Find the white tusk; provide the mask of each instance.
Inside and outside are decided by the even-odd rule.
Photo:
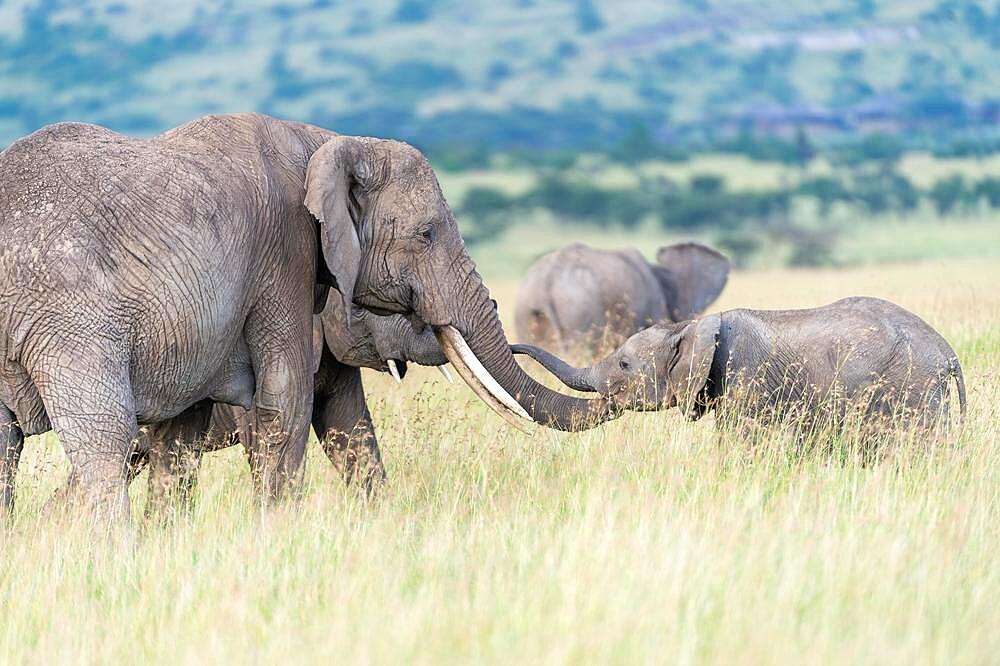
[[[454,384],[454,380],[450,372],[445,365],[436,366],[441,373],[449,383]]]
[[[435,329],[435,334],[443,351],[461,377],[477,396],[498,415],[515,428],[527,434],[533,434],[527,426],[527,422],[513,413],[485,388],[461,357],[448,338],[442,333]]]
[[[400,385],[402,382],[396,363],[394,359],[388,359],[387,363],[390,373],[394,379]]]
[[[487,392],[506,408],[518,416],[533,422],[532,418],[524,409],[490,374],[475,355],[458,330],[451,326],[443,326],[434,328],[443,349],[451,362],[461,374],[461,366],[464,365]],[[458,357],[458,363],[451,356],[450,351]]]

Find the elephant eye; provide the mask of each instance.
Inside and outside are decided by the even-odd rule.
[[[620,369],[627,371],[630,367],[630,366],[629,362],[625,359],[624,358],[619,360],[619,365]]]
[[[433,240],[434,232],[432,225],[428,224],[418,230],[417,235],[422,240],[429,242]]]

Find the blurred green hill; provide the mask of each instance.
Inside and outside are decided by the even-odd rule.
[[[750,137],[784,136],[794,148],[796,135],[810,137],[810,150],[873,130],[898,137],[907,145],[946,154],[988,152],[999,148],[1000,92],[1000,5],[960,0],[786,0],[779,2],[540,0],[470,3],[453,0],[376,0],[360,3],[328,0],[152,3],[139,0],[0,1],[0,146],[49,122],[70,119],[98,122],[131,133],[153,133],[205,113],[252,110],[311,121],[342,131],[405,138],[459,166],[484,162],[492,152],[525,149],[660,152],[717,149],[746,153],[771,150]]]

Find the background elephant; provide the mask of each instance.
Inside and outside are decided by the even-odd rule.
[[[312,315],[325,286],[337,287],[348,313],[352,303],[378,314],[405,314],[417,330],[429,325],[462,378],[498,413],[516,424],[518,415],[558,428],[584,428],[611,416],[605,403],[561,395],[534,381],[514,362],[498,318],[428,161],[414,148],[395,141],[339,136],[320,128],[254,114],[205,117],[150,139],[133,139],[94,125],[70,123],[45,127],[0,152],[0,412],[0,483],[6,507],[23,436],[55,429],[72,465],[69,487],[82,494],[98,514],[128,516],[127,471],[140,425],[175,420],[172,426],[199,433],[208,427],[207,401],[255,408],[250,460],[256,487],[272,496],[299,474],[313,408]]]
[[[337,295],[328,299],[327,307],[314,321],[313,346],[318,365],[315,377],[312,425],[326,455],[348,484],[357,477],[369,493],[385,476],[373,424],[367,407],[360,368],[369,368],[392,374],[400,382],[406,375],[408,361],[427,366],[443,366],[447,361],[433,333],[428,328],[417,334],[408,320],[400,315],[380,316],[355,308],[347,326],[341,298]],[[214,406],[208,432],[179,431],[169,423],[149,428],[130,471],[134,477],[149,463],[149,508],[157,509],[174,500],[186,501],[193,487],[203,453],[241,444],[250,452],[254,448],[250,442],[253,411],[222,404]]]
[[[529,268],[519,288],[515,314],[515,325],[519,340],[590,359],[620,344],[629,336],[654,323],[685,320],[701,312],[719,296],[727,281],[731,264],[722,254],[704,245],[690,242],[660,247],[655,262],[647,262],[637,249],[601,250],[577,243],[545,255]]]
[[[966,404],[964,377],[957,356],[945,339],[916,315],[886,300],[855,296],[818,308],[794,310],[732,310],[687,322],[655,325],[630,337],[624,345],[595,365],[576,369],[541,349],[527,345],[514,345],[514,352],[531,355],[573,389],[603,393],[617,409],[652,410],[678,406],[690,419],[698,419],[709,408],[723,409],[723,416],[748,417],[765,423],[780,419],[799,419],[804,427],[813,424],[818,414],[830,415],[838,422],[851,407],[860,408],[864,423],[877,426],[884,421],[898,419],[925,427],[935,426],[948,411],[950,378],[956,381],[960,411],[964,416]]]

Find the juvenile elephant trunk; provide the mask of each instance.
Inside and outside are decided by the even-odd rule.
[[[435,326],[435,333],[449,359],[473,390],[499,414],[516,424],[516,420],[513,415],[526,416],[547,427],[569,431],[586,430],[618,416],[604,398],[584,399],[563,395],[544,386],[533,379],[515,362],[498,316],[487,291],[478,277],[474,275],[475,295],[466,302],[474,304],[474,312],[465,312],[464,323],[454,326]]]

